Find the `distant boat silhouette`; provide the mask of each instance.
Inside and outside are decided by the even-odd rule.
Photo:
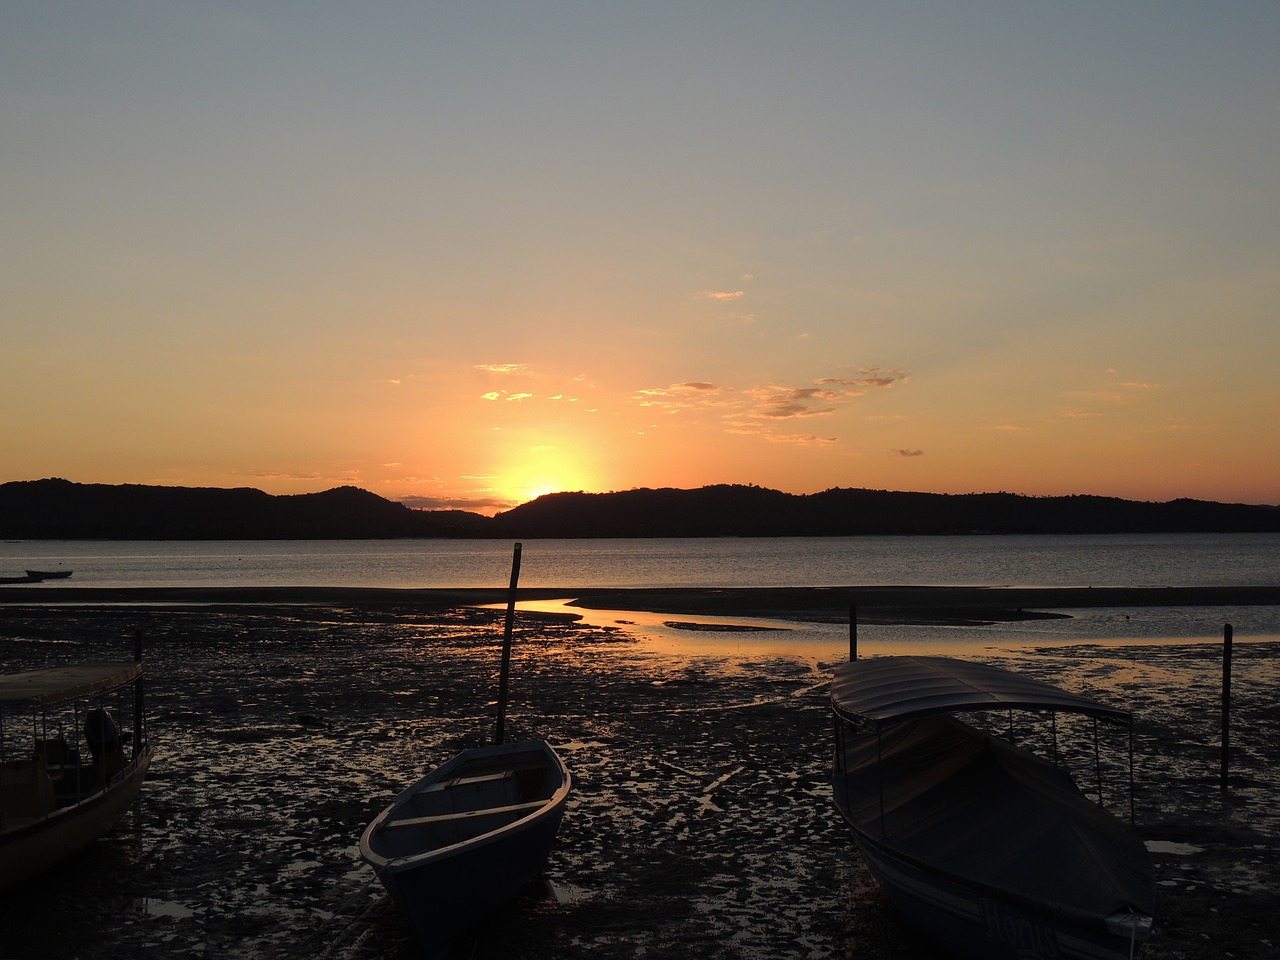
[[[73,571],[69,570],[61,571],[49,571],[25,570],[27,577],[34,580],[63,579],[68,578],[72,575]]]

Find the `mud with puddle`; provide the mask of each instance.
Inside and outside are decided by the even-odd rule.
[[[408,958],[421,956],[403,921],[356,852],[360,831],[400,788],[463,747],[484,743],[492,734],[502,614],[494,610],[280,606],[9,608],[0,623],[5,670],[129,654],[135,630],[146,636],[151,729],[158,754],[142,801],[113,834],[31,886],[0,900],[0,958],[218,957]],[[620,628],[584,627],[562,618],[520,617],[507,733],[551,739],[573,772],[575,790],[545,880],[455,945],[452,956],[482,958],[907,958],[936,956],[897,917],[863,866],[829,799],[828,662],[780,653],[654,654]],[[1137,714],[1138,830],[1153,846],[1161,894],[1160,934],[1142,954],[1152,958],[1280,957],[1276,896],[1280,845],[1280,643],[1238,643],[1235,648],[1232,784],[1224,793],[1217,782],[1220,652],[1214,645],[1098,646],[989,650],[991,659],[1131,707]]]

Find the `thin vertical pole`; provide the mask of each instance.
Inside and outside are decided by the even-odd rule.
[[[1224,791],[1228,790],[1230,730],[1230,696],[1233,629],[1231,624],[1225,624],[1223,631],[1223,665],[1221,723],[1220,788]]]
[[[1128,725],[1128,754],[1129,776],[1129,796],[1131,827],[1136,826],[1135,786],[1134,773],[1134,750],[1133,721],[1131,716]]]
[[[135,682],[134,687],[133,732],[133,740],[132,755],[135,760],[143,749],[143,738],[144,734],[143,725],[144,699],[144,678],[140,675]],[[143,639],[142,630],[135,632],[134,657],[135,663],[143,663]]]
[[[882,733],[878,725],[876,730],[877,742],[877,762],[876,766],[878,778],[879,794],[879,803],[881,838],[886,837],[887,833],[885,823],[884,790],[884,768],[882,752]]]
[[[519,575],[522,545],[517,542],[514,546],[505,623],[503,648],[500,673],[497,721],[494,744],[502,744],[505,739],[505,717],[508,697],[510,662],[517,587]]]
[[[1093,730],[1095,754],[1095,769],[1097,785],[1098,802],[1099,806],[1105,806],[1103,792],[1103,786],[1101,774],[1098,719],[1094,716],[1093,721]]]
[[[851,602],[849,616],[849,659],[851,662],[857,660],[858,654],[857,604]]]

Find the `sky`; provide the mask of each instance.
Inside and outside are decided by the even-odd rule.
[[[844,487],[952,493],[989,492],[1280,503],[1280,4],[1265,2],[715,2],[118,2],[0,1],[0,479],[255,488],[282,495],[354,485],[415,507],[496,511],[552,491],[754,484],[799,494]]]

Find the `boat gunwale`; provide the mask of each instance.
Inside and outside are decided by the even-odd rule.
[[[398,872],[424,864],[436,859],[444,859],[468,847],[474,848],[486,845],[505,834],[561,812],[569,794],[572,778],[566,766],[550,745],[544,741],[525,741],[504,745],[518,748],[523,744],[539,744],[535,751],[547,760],[547,767],[561,775],[555,790],[535,809],[530,810],[527,814],[484,833],[451,844],[397,857],[388,857],[374,849],[371,839],[383,830],[394,813],[409,803],[418,792],[418,787],[427,781],[437,780],[441,771],[451,764],[456,764],[455,769],[465,768],[465,763],[457,763],[462,755],[453,758],[424,776],[402,791],[390,805],[383,809],[365,829],[360,839],[359,848],[361,855],[378,872],[386,870]],[[467,811],[483,817],[486,807],[475,811]],[[487,750],[491,748],[474,748],[478,750]]]
[[[136,781],[136,790],[140,791],[146,774],[155,755],[155,748],[148,746],[136,756],[130,759],[110,781],[93,792],[72,803],[57,807],[38,817],[32,818],[23,818],[10,827],[0,828],[0,845],[51,829],[106,802],[120,791],[128,788],[132,781]]]
[[[1138,942],[1145,942],[1153,933],[1154,917],[1129,905],[1128,912],[1117,911],[1105,916],[1030,897],[1018,890],[999,887],[939,868],[902,851],[897,847],[872,836],[845,815],[845,819],[855,834],[855,844],[865,859],[868,855],[865,848],[869,847],[878,858],[904,865],[922,874],[937,877],[960,891],[1011,905],[1028,913],[1068,923],[1082,931],[1091,931],[1095,934],[1105,933],[1122,941],[1129,939],[1111,930],[1111,920],[1117,916],[1131,917],[1138,922],[1132,937]],[[881,886],[890,886],[874,871]]]

